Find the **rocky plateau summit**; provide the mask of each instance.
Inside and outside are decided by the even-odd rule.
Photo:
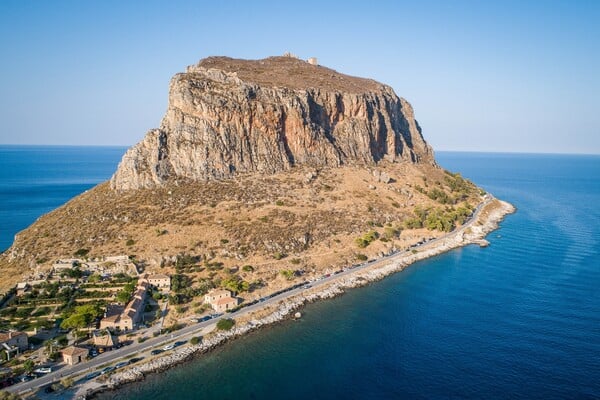
[[[113,189],[124,190],[158,187],[170,183],[227,179],[245,173],[277,173],[301,165],[313,167],[337,167],[343,165],[374,165],[381,161],[434,164],[433,152],[423,138],[410,104],[395,94],[391,87],[369,79],[353,77],[292,57],[271,57],[260,60],[243,60],[224,57],[209,57],[175,75],[170,82],[168,108],[159,128],[150,130],[142,141],[127,151],[110,183]]]

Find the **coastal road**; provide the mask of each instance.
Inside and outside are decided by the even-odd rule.
[[[135,342],[130,345],[111,351],[103,353],[88,361],[72,366],[64,366],[53,372],[28,382],[24,382],[5,388],[8,392],[19,393],[24,393],[40,388],[69,376],[76,376],[89,373],[113,364],[124,358],[130,358],[137,354],[141,356],[152,349],[162,347],[168,343],[198,334],[206,328],[217,323],[220,319],[239,317],[294,296],[309,288],[316,288],[324,286],[341,277],[371,267],[384,264],[409,253],[408,250],[393,253],[372,261],[321,278],[313,282],[309,282],[295,289],[291,289],[272,297],[264,298],[260,302],[243,308],[235,312],[222,315],[200,323],[196,323],[169,334],[150,338],[141,343]],[[411,250],[421,249],[425,247],[429,247],[465,230],[474,223],[483,207],[491,202],[494,198],[488,194],[485,200],[477,206],[472,215],[459,229],[417,246],[414,246]],[[152,327],[146,332],[151,333]]]

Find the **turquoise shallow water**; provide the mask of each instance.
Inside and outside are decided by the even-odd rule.
[[[412,398],[600,398],[600,185],[600,156],[457,153],[438,153],[439,164],[463,174],[496,195],[515,204],[519,211],[505,220],[500,229],[489,235],[490,248],[470,246],[415,264],[404,271],[364,288],[352,290],[339,298],[306,306],[301,321],[284,323],[240,339],[208,355],[110,394],[100,396],[104,399],[165,399],[184,398],[211,399],[318,398],[383,399]],[[86,161],[79,164],[77,181],[84,186],[109,177],[122,151],[111,150],[119,156],[105,158],[97,166],[94,148],[87,148],[85,158],[107,173],[86,175]],[[13,214],[6,211],[7,204],[21,204],[22,196],[0,191],[1,226],[9,225]],[[48,196],[56,201],[75,191],[69,184],[58,182]],[[41,188],[26,202],[50,204]],[[11,186],[4,181],[6,175],[0,175],[0,189]],[[54,158],[60,168],[65,158]]]

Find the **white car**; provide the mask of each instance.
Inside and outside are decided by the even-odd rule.
[[[165,351],[171,350],[175,348],[175,345],[174,344],[170,344],[166,346],[162,349]]]
[[[34,373],[43,374],[47,374],[52,372],[52,371],[51,367],[41,367],[39,368],[38,368],[33,371]]]

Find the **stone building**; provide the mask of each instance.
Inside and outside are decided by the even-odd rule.
[[[62,351],[63,360],[65,364],[70,365],[75,365],[80,363],[84,361],[87,357],[89,352],[88,349],[75,346],[71,346],[66,348]]]
[[[231,297],[225,297],[227,298],[222,298],[217,300],[211,304],[214,310],[220,313],[221,313],[234,308],[238,305],[238,301],[237,298]]]
[[[144,307],[147,291],[149,284],[146,279],[140,279],[131,301],[127,304],[120,314],[107,315],[100,322],[100,329],[119,329],[123,331],[133,330],[138,323],[140,318],[144,311]],[[107,308],[107,314],[108,314],[110,308]]]
[[[17,331],[9,331],[5,332],[0,332],[0,350],[5,351],[9,359],[13,356],[17,355],[21,352],[27,350],[29,345],[28,342],[28,337],[26,333]]]
[[[233,297],[231,292],[229,290],[221,289],[219,290],[213,290],[205,295],[204,302],[210,305],[215,311],[219,312],[223,312],[233,308],[237,306],[238,302],[237,298]]]
[[[170,276],[163,274],[153,274],[155,275],[150,275],[146,278],[149,284],[159,289],[170,290],[171,280]]]
[[[114,348],[116,346],[117,342],[116,338],[112,335],[110,331],[106,329],[107,330],[95,331],[93,334],[93,338],[94,344],[97,348],[107,350]]]

